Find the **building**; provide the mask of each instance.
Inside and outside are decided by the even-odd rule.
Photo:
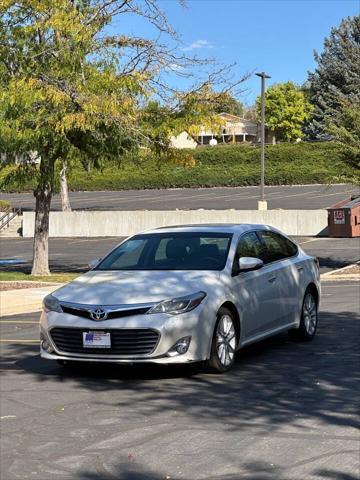
[[[261,132],[259,123],[226,113],[218,114],[224,122],[220,132],[205,131],[205,129],[201,129],[198,136],[194,137],[191,136],[185,131],[175,137],[171,137],[171,145],[175,148],[188,148],[192,149],[204,145],[209,145],[212,139],[216,139],[218,144],[232,144],[247,143],[256,144],[261,141],[260,132]],[[275,133],[267,129],[265,141],[266,143],[275,144]]]

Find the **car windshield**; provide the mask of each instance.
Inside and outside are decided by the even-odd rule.
[[[232,236],[230,233],[204,232],[180,232],[178,233],[162,233],[138,235],[124,242],[101,261],[95,270],[222,270],[225,265]]]

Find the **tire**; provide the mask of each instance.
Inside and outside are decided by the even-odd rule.
[[[238,342],[238,336],[236,330],[236,325],[233,313],[225,307],[221,307],[218,312],[211,347],[210,358],[207,363],[208,370],[217,373],[223,373],[230,370],[235,361],[235,355]]]
[[[297,329],[292,330],[288,331],[291,337],[297,340],[305,341],[309,341],[313,339],[315,335],[317,330],[318,320],[318,306],[316,298],[312,290],[308,288],[305,293],[302,305],[300,325]]]

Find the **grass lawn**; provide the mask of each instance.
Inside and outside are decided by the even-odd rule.
[[[195,161],[194,166],[185,166],[164,161],[160,162],[153,158],[138,163],[126,162],[119,164],[108,164],[102,171],[94,170],[87,172],[78,165],[74,165],[68,176],[69,189],[76,191],[112,190],[154,188],[230,186],[258,185],[260,180],[260,147],[244,145],[227,145],[214,147],[203,147],[182,152],[192,155]],[[334,142],[311,143],[302,142],[298,144],[283,144],[266,146],[266,181],[267,185],[327,183],[360,182],[359,170],[345,161],[338,146]],[[21,186],[12,181],[3,189],[10,192],[32,190],[35,185],[35,180],[29,179]],[[7,166],[0,173],[0,182],[14,167]]]
[[[32,276],[28,274],[22,272],[14,271],[0,271],[0,281],[31,281],[39,283],[39,282],[60,283],[65,283],[69,282],[78,276],[79,276],[79,273],[53,273],[48,276]]]

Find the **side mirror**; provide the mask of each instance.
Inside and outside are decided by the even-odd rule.
[[[89,268],[92,269],[96,267],[101,260],[101,257],[100,259],[96,259],[92,260],[88,263]]]
[[[262,260],[258,258],[252,257],[241,257],[239,260],[239,270],[240,272],[245,271],[249,271],[256,270],[262,268],[264,264]]]

